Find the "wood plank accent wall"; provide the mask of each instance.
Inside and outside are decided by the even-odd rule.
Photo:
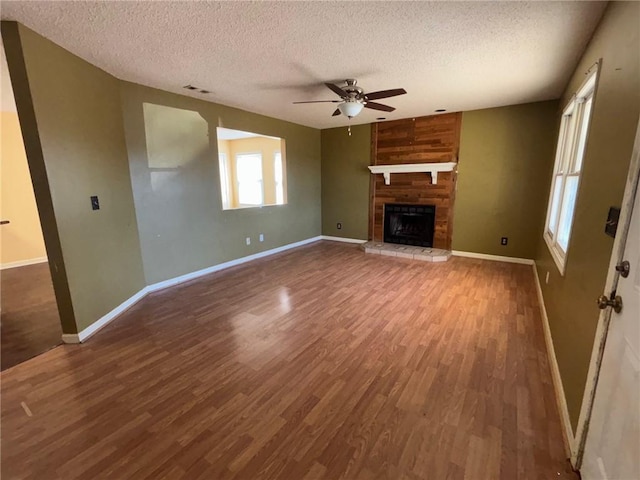
[[[460,132],[462,113],[455,113],[406,119],[372,124],[372,165],[379,165],[448,162],[457,162],[460,139]],[[453,205],[455,197],[456,172],[438,173],[438,184],[431,185],[431,175],[426,173],[414,173],[392,174],[390,185],[385,185],[382,175],[371,175],[369,227],[369,238],[378,241],[383,241],[383,225],[384,203],[434,205],[436,209],[434,244],[435,248],[451,249]]]

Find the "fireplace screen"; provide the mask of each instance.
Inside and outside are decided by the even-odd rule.
[[[396,204],[385,204],[384,215],[384,242],[391,243],[429,247],[433,247],[433,243],[435,220],[435,206]]]

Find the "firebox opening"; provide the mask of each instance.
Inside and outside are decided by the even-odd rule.
[[[435,206],[427,205],[385,204],[384,213],[384,242],[390,243],[428,247],[432,247],[433,243],[435,223]]]

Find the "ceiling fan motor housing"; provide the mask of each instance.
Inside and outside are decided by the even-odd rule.
[[[357,80],[353,79],[345,79],[346,86],[341,88],[352,98],[355,98],[359,100],[364,98],[364,91],[361,87],[357,86]]]

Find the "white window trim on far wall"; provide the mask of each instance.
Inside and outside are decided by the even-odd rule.
[[[569,102],[563,111],[559,133],[557,148],[544,231],[543,235],[551,255],[559,270],[561,275],[564,275],[569,248],[576,204],[579,192],[583,161],[586,148],[591,120],[594,108],[593,102],[598,76],[599,64],[596,64],[589,73],[587,78]],[[575,185],[575,192],[572,203],[570,192],[566,190],[567,184],[572,179]],[[562,238],[566,238],[566,246],[562,245]],[[570,197],[565,197],[566,192]]]
[[[223,209],[229,209],[231,200],[230,197],[230,189],[229,166],[227,157],[225,152],[219,152],[219,171],[220,175],[221,195]]]

